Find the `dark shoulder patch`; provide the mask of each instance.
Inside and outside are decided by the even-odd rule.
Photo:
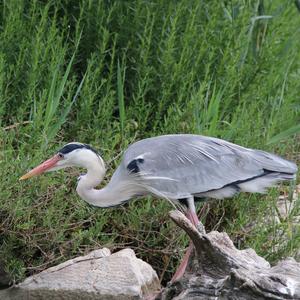
[[[143,163],[144,161],[144,159],[140,158],[136,159],[135,159],[130,162],[127,166],[128,171],[131,173],[136,173],[140,172],[140,170],[139,165]]]
[[[58,152],[64,154],[70,153],[71,152],[77,149],[82,149],[84,148],[92,151],[96,154],[98,155],[97,151],[90,146],[91,145],[75,143],[70,143],[61,148]]]

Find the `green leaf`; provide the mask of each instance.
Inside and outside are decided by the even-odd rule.
[[[125,72],[125,67],[123,70],[123,75],[122,77],[121,69],[119,61],[118,60],[117,73],[117,92],[119,111],[120,125],[122,137],[124,134],[124,130],[125,118],[125,114],[124,95],[124,90]]]
[[[292,127],[276,135],[269,140],[267,144],[272,144],[280,141],[287,138],[292,135],[299,133],[300,133],[300,124],[297,125]]]

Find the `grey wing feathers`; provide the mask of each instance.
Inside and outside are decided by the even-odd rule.
[[[252,192],[264,192],[266,187],[274,185],[279,181],[293,179],[298,167],[293,163],[275,155],[263,151],[248,149],[219,139],[196,135],[166,135],[142,140],[131,145],[125,153],[121,168],[139,180],[139,184],[152,193],[171,199],[178,199],[192,196],[220,198],[230,197],[240,190]]]

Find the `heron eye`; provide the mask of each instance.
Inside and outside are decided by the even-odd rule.
[[[62,153],[58,153],[58,157],[62,159],[64,158],[64,155]]]

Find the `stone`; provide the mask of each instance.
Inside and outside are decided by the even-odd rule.
[[[142,299],[160,290],[160,284],[156,273],[149,264],[136,257],[134,251],[130,249],[125,249],[111,255],[109,249],[103,249],[94,251],[85,256],[75,258],[58,265],[50,268],[36,275],[29,277],[19,284],[6,290],[0,292],[0,299],[16,300],[18,299],[31,300],[40,299],[38,300],[75,299],[89,300],[100,299],[116,299],[120,300],[135,299]]]

